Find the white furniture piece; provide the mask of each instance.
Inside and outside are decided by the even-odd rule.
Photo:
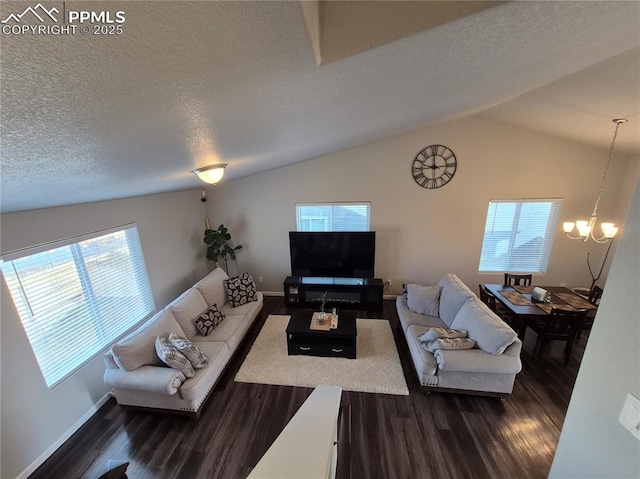
[[[335,476],[337,453],[335,445],[337,437],[337,425],[342,391],[340,387],[320,385],[313,391],[246,479],[327,479]]]
[[[437,285],[440,289],[438,316],[425,315],[411,310],[408,306],[406,297],[401,296],[397,298],[396,305],[399,317],[422,389],[426,392],[434,390],[438,391],[497,396],[504,399],[511,394],[516,375],[522,368],[520,357],[522,343],[513,329],[488,308],[455,274],[446,274]],[[434,327],[451,329],[468,330],[468,336],[478,343],[473,349],[457,350],[437,350],[433,353],[426,351],[418,337]]]
[[[133,332],[115,344],[104,356],[106,367],[104,382],[112,388],[112,392],[119,404],[126,407],[161,410],[199,416],[202,406],[263,306],[263,295],[257,292],[257,300],[234,308],[228,303],[225,281],[229,278],[222,269],[217,268]],[[209,359],[209,365],[202,369],[196,369],[195,377],[187,379],[181,371],[166,366],[158,357],[155,350],[155,341],[158,335],[167,337],[172,332],[192,340]],[[207,336],[201,336],[193,321],[214,304],[224,313],[225,319]]]

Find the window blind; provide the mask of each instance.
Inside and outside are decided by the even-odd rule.
[[[491,200],[489,203],[479,266],[479,272],[546,273],[562,203],[560,199],[524,199],[520,200]]]
[[[303,204],[296,204],[296,219],[298,231],[316,231],[320,232],[325,231],[370,231],[370,203],[325,203]]]
[[[27,249],[4,256],[0,267],[48,387],[52,388],[92,358],[124,333],[147,317],[155,310],[136,225],[126,225],[119,230],[89,235],[74,243],[67,240]]]

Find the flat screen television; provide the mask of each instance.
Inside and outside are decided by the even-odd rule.
[[[375,232],[289,232],[290,246],[291,268],[292,276],[311,277],[374,278],[375,250]]]

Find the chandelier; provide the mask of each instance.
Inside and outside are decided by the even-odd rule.
[[[580,239],[585,242],[590,238],[599,243],[606,243],[612,240],[620,229],[613,223],[604,222],[600,224],[603,236],[597,239],[594,234],[597,218],[597,212],[612,154],[618,131],[620,125],[628,121],[625,119],[612,119],[616,126],[608,157],[597,198],[593,211],[589,220],[578,220],[574,222],[563,222],[563,229],[569,238],[574,239]],[[576,228],[578,236],[571,236],[571,232]]]

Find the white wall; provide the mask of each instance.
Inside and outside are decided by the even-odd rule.
[[[229,227],[234,239],[246,248],[238,254],[239,267],[265,279],[259,289],[282,292],[282,281],[290,272],[288,231],[295,230],[295,202],[372,201],[372,229],[377,232],[376,277],[392,280],[391,292],[399,293],[402,282],[436,283],[445,272],[455,272],[475,290],[479,282],[502,282],[500,275],[479,275],[477,270],[488,203],[491,198],[510,197],[564,197],[560,221],[590,217],[606,162],[607,152],[534,132],[471,118],[422,129],[392,138],[208,188],[211,200],[207,205],[212,224],[223,223]],[[586,254],[591,250],[595,265],[604,252],[604,245],[569,240],[559,227],[547,275],[535,281],[544,284],[566,283],[570,286],[589,286],[591,281],[586,264]],[[458,158],[458,169],[452,181],[442,189],[430,190],[419,187],[411,177],[411,163],[418,151],[431,144],[442,144],[451,148]],[[599,211],[600,217],[621,224],[633,189],[623,184],[629,158],[614,153]]]
[[[617,421],[628,392],[640,399],[640,323],[639,319],[640,303],[640,182],[638,182],[635,195],[609,275],[606,289],[601,301],[573,392],[557,450],[550,473],[550,478],[640,478],[640,442]]]
[[[204,225],[204,209],[200,199],[200,189],[182,192],[1,215],[1,244],[3,253],[30,246],[132,222],[137,224],[156,307],[160,309],[206,273],[208,268],[204,255],[202,236]],[[104,396],[109,390],[103,382],[104,364],[101,356],[94,359],[54,389],[48,390],[15,310],[6,285],[2,280],[1,330],[1,478],[14,478],[24,472],[31,472],[45,457],[40,457],[69,432]]]

